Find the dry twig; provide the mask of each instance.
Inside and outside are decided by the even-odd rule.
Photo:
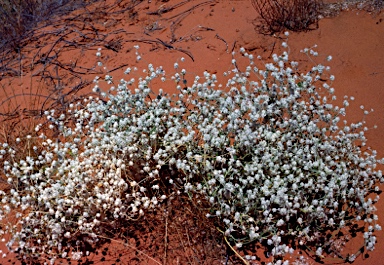
[[[322,4],[321,0],[291,0],[287,1],[283,0],[252,0],[252,4],[264,22],[260,29],[264,33],[268,33],[272,34],[286,30],[297,31],[305,31],[318,28],[318,17],[320,13],[320,9]]]

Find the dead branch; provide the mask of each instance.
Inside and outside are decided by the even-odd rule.
[[[148,15],[159,15],[164,14],[173,10],[176,8],[177,8],[191,1],[187,0],[186,0],[184,1],[167,8],[161,8],[156,11],[147,12]]]
[[[318,18],[322,4],[322,0],[291,0],[287,1],[283,0],[252,0],[252,4],[253,6],[260,16],[263,22],[260,28],[260,32],[271,34],[281,32],[285,30],[298,31],[305,31],[315,29],[318,27]]]

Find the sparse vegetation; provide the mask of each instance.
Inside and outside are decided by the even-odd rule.
[[[317,28],[322,1],[318,0],[293,0],[289,1],[279,0],[252,0],[252,4],[260,16],[263,22],[259,29],[263,32],[271,34],[287,30],[296,31],[305,31]]]
[[[61,1],[49,0],[5,0],[0,2],[0,37],[1,41],[0,46],[13,49],[17,52],[20,47],[18,47],[20,40],[27,37],[28,31],[33,29],[38,23],[47,21],[54,16],[62,15],[90,3],[93,1],[81,0],[72,1],[66,0]]]
[[[142,259],[149,259],[159,264],[167,264],[168,236],[172,233],[192,247],[199,241],[212,244],[212,249],[201,249],[187,260],[191,264],[211,264],[216,258],[208,254],[218,253],[228,261],[231,254],[247,265],[260,259],[251,251],[241,251],[262,246],[266,256],[273,256],[273,264],[287,264],[286,256],[305,248],[316,261],[331,256],[349,262],[354,260],[356,253],[342,254],[343,245],[358,232],[364,232],[364,248],[373,251],[376,241],[375,232],[381,229],[374,208],[381,192],[377,184],[384,181],[381,171],[375,167],[383,161],[366,144],[364,120],[353,124],[342,119],[352,97],[344,97],[343,107],[334,105],[333,77],[326,66],[316,65],[309,69],[300,69],[297,62],[290,60],[288,51],[278,55],[274,54],[267,63],[259,61],[242,47],[239,54],[233,54],[232,69],[226,73],[229,80],[225,86],[217,84],[216,75],[204,72],[202,77],[196,76],[192,85],[187,86],[185,77],[192,74],[181,68],[183,59],[175,65],[175,72],[172,76],[161,67],[149,64],[144,77],[139,74],[144,69],[126,68],[128,79],[116,81],[110,73],[94,79],[94,95],[68,99],[62,95],[49,97],[51,105],[31,110],[28,125],[23,124],[17,135],[7,134],[21,121],[4,123],[0,151],[4,174],[0,199],[1,232],[8,246],[22,261],[34,264],[48,262],[77,260],[86,262],[105,243],[116,241]],[[147,240],[163,244],[164,252],[158,260],[153,259],[129,243],[132,238],[137,247],[140,241],[138,233],[161,232]],[[295,26],[294,21],[281,23],[273,22],[268,32],[279,32],[286,28],[305,30],[316,22],[312,15]],[[178,92],[175,96],[152,89],[152,81],[174,83]],[[14,15],[18,9],[4,1],[3,12]],[[5,120],[21,117],[21,112],[15,107]],[[311,48],[302,51],[309,59],[319,54]],[[248,60],[249,66],[239,67],[238,60]],[[299,257],[294,264],[305,264],[307,258]],[[63,84],[58,81],[54,88],[61,93]],[[100,57],[104,50],[100,48],[95,54]],[[170,213],[178,218],[173,222],[169,217]],[[184,244],[181,251],[186,254],[187,248]],[[107,255],[107,247],[100,253]],[[27,32],[25,27],[16,32]],[[137,59],[142,58],[137,49]],[[371,111],[363,110],[365,116]]]
[[[90,97],[70,106],[66,113],[57,113],[54,109],[45,112],[47,127],[41,131],[41,125],[35,126],[39,137],[28,136],[22,140],[29,148],[28,155],[21,159],[16,148],[4,142],[0,153],[9,157],[4,162],[4,170],[10,190],[1,192],[1,217],[4,222],[11,215],[17,218],[4,224],[2,234],[11,236],[6,245],[26,260],[69,258],[78,260],[90,253],[84,250],[119,232],[125,222],[137,222],[149,212],[153,212],[171,197],[187,193],[198,207],[207,207],[207,218],[215,218],[227,242],[235,245],[237,249],[252,242],[263,245],[277,261],[287,263],[283,257],[302,244],[314,251],[316,258],[326,255],[340,255],[332,243],[344,236],[333,231],[353,232],[357,226],[363,228],[366,248],[372,251],[376,242],[374,231],[380,230],[374,205],[379,198],[371,199],[367,195],[380,191],[377,182],[384,181],[381,171],[375,169],[380,160],[376,158],[376,151],[364,148],[366,142],[364,122],[350,124],[341,120],[349,104],[347,97],[343,107],[333,106],[333,88],[323,80],[329,68],[318,64],[305,73],[301,73],[295,61],[289,61],[287,51],[279,56],[274,54],[271,61],[261,68],[256,67],[253,55],[241,49],[241,55],[249,59],[249,65],[243,70],[239,69],[234,58],[232,76],[225,87],[217,86],[216,76],[205,72],[202,79],[197,75],[192,86],[183,88],[182,83],[187,72],[184,68],[169,77],[162,68],[149,64],[144,77],[121,80],[116,85],[111,75],[106,75],[104,81],[112,87],[106,92],[100,86],[101,79],[96,76],[94,90],[100,97]],[[176,83],[179,94],[170,96],[161,91],[154,96],[150,86],[154,79],[165,81],[170,78]],[[305,48],[307,56],[317,56],[317,52]],[[135,69],[127,68],[125,73],[132,75]],[[353,261],[354,255],[349,255],[346,260]],[[248,255],[244,258],[252,260],[256,257]],[[335,77],[328,75],[331,82]]]

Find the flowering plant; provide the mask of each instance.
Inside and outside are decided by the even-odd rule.
[[[366,197],[372,193],[380,193],[378,182],[383,182],[382,172],[376,169],[377,164],[384,161],[376,158],[377,152],[366,147],[364,121],[349,124],[343,117],[349,104],[348,97],[344,97],[343,108],[331,103],[336,100],[333,88],[326,82],[328,67],[319,64],[306,73],[299,74],[297,62],[288,60],[288,53],[284,52],[281,56],[273,55],[273,62],[265,64],[265,69],[255,68],[253,57],[242,49],[241,53],[250,59],[250,64],[244,72],[239,71],[234,60],[234,75],[227,83],[227,92],[201,87],[188,89],[186,93],[199,93],[201,101],[192,101],[200,117],[197,127],[202,143],[196,151],[190,164],[198,165],[198,173],[205,177],[191,189],[206,196],[210,203],[209,217],[217,217],[224,222],[224,234],[235,242],[238,247],[253,241],[262,242],[273,256],[282,256],[292,252],[297,241],[300,245],[313,246],[314,257],[323,258],[325,254],[340,255],[334,231],[349,230],[352,234],[359,221],[363,221],[365,245],[368,250],[373,250],[376,240],[373,232],[382,229],[377,222],[375,203],[379,198],[378,194],[374,199]],[[310,56],[317,56],[317,52],[306,48],[303,52]],[[345,259],[353,261],[356,257],[352,254]],[[338,233],[343,240],[348,240],[348,236]],[[328,74],[330,82],[334,80],[334,76]]]
[[[240,54],[250,60],[244,71],[240,71],[236,59],[232,61],[234,68],[225,88],[216,87],[217,76],[205,71],[203,81],[197,75],[191,87],[181,87],[187,71],[183,69],[170,78],[176,82],[179,95],[169,96],[161,90],[155,94],[151,87],[152,80],[159,78],[164,81],[168,78],[163,69],[149,64],[146,78],[122,80],[115,87],[113,78],[107,74],[104,79],[112,87],[106,92],[99,87],[100,78],[95,79],[94,92],[100,95],[71,105],[66,113],[46,112],[49,129],[58,134],[53,138],[42,132],[39,136],[40,141],[24,159],[16,160],[16,148],[4,143],[1,153],[9,155],[4,162],[4,170],[10,190],[0,192],[0,215],[3,221],[2,234],[12,235],[6,246],[26,257],[38,258],[45,254],[53,262],[58,257],[70,255],[76,260],[87,254],[84,250],[86,245],[98,242],[107,229],[113,231],[125,220],[135,221],[147,211],[154,209],[172,193],[187,192],[192,198],[203,197],[209,206],[207,216],[221,220],[224,235],[239,247],[250,242],[265,244],[273,256],[282,256],[293,251],[296,240],[301,244],[311,243],[318,257],[323,257],[323,251],[332,252],[332,239],[328,235],[333,231],[349,227],[361,220],[368,225],[364,236],[367,249],[373,250],[375,242],[374,231],[382,229],[377,223],[374,204],[378,199],[366,198],[370,193],[380,191],[376,182],[384,180],[380,171],[375,169],[377,163],[376,152],[365,147],[364,122],[350,124],[341,120],[349,103],[346,97],[343,107],[333,106],[333,89],[324,80],[328,67],[317,65],[305,73],[299,73],[298,64],[288,59],[288,51],[279,56],[273,54],[272,61],[261,68],[256,67],[253,56],[240,48]],[[304,50],[307,55],[317,55],[313,50]],[[15,216],[17,221],[6,222],[10,216]],[[133,71],[128,67],[126,75]],[[41,125],[35,130],[40,133]]]

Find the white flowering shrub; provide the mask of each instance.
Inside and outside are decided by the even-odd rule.
[[[250,64],[243,73],[238,71],[234,60],[235,70],[234,75],[227,83],[227,92],[201,86],[195,86],[182,93],[192,95],[198,94],[198,98],[187,102],[193,104],[195,111],[188,118],[196,120],[199,139],[202,143],[195,152],[190,164],[197,164],[200,176],[204,176],[202,182],[195,184],[193,190],[205,195],[211,206],[210,216],[219,217],[225,224],[225,235],[232,238],[238,247],[253,241],[258,241],[266,245],[272,255],[280,256],[293,251],[292,238],[301,245],[311,246],[316,256],[323,257],[324,252],[333,252],[331,232],[348,227],[353,235],[357,224],[361,219],[365,228],[364,238],[367,250],[373,250],[376,240],[372,232],[382,229],[377,222],[375,203],[379,198],[378,194],[374,199],[366,197],[373,193],[380,193],[378,182],[383,182],[382,172],[375,167],[383,161],[376,158],[376,151],[366,147],[366,143],[364,121],[349,124],[343,119],[349,102],[346,96],[342,108],[331,103],[335,100],[334,91],[326,82],[328,67],[319,64],[306,73],[298,72],[297,63],[288,60],[288,53],[284,52],[281,56],[273,55],[273,62],[265,64],[265,69],[258,69],[253,62],[253,56],[241,50],[244,56],[249,57]],[[303,51],[309,55],[318,56],[315,51],[307,49]],[[333,75],[328,75],[330,81],[334,79]],[[350,261],[355,258],[351,254]]]
[[[51,133],[38,126],[39,138],[24,159],[18,159],[16,148],[4,143],[1,152],[4,157],[4,173],[10,188],[0,192],[0,210],[3,236],[10,235],[7,246],[25,258],[49,257],[53,263],[56,258],[69,256],[77,260],[84,255],[85,245],[94,245],[109,232],[118,230],[124,222],[136,221],[147,211],[154,209],[172,193],[183,191],[190,193],[192,198],[203,195],[210,209],[206,216],[220,218],[225,236],[239,247],[250,242],[259,242],[267,247],[273,256],[281,256],[292,251],[296,241],[313,247],[317,256],[322,257],[324,251],[329,253],[329,232],[351,226],[362,220],[367,228],[364,236],[367,249],[373,250],[375,242],[374,231],[380,230],[374,205],[378,198],[370,199],[368,195],[379,190],[377,183],[383,179],[380,171],[375,169],[380,160],[376,158],[376,152],[365,147],[364,122],[349,124],[342,120],[349,100],[344,100],[344,107],[333,106],[333,89],[325,82],[327,67],[318,64],[306,73],[299,73],[297,62],[289,61],[287,52],[277,56],[261,70],[256,67],[253,56],[241,49],[242,56],[249,58],[249,65],[241,72],[234,58],[230,79],[225,88],[216,87],[216,76],[205,72],[203,80],[197,76],[191,86],[182,88],[187,73],[184,69],[170,78],[176,82],[180,94],[169,96],[161,90],[156,95],[151,88],[152,80],[158,78],[163,81],[168,78],[163,69],[149,64],[146,77],[120,81],[116,87],[111,76],[105,75],[105,81],[112,86],[107,92],[98,87],[101,79],[96,77],[94,91],[100,95],[71,105],[67,112],[56,114],[54,110],[46,113]],[[309,55],[317,55],[311,50],[304,50]]]
[[[78,104],[72,104],[67,114],[62,114],[55,118],[55,110],[46,113],[50,129],[58,133],[55,140],[47,137],[44,133],[40,134],[42,149],[41,153],[31,155],[20,161],[4,161],[4,169],[8,183],[11,187],[9,192],[1,191],[1,216],[3,220],[9,215],[16,215],[16,220],[6,224],[2,233],[11,233],[12,237],[6,245],[21,254],[37,257],[43,253],[51,257],[66,257],[72,249],[84,248],[84,244],[95,244],[107,228],[111,231],[119,229],[120,220],[133,220],[144,214],[144,210],[152,208],[167,197],[163,192],[165,186],[159,181],[169,181],[168,186],[174,181],[168,175],[161,179],[160,172],[163,165],[167,163],[170,156],[174,160],[183,154],[183,145],[191,136],[179,130],[182,115],[179,107],[170,107],[171,98],[161,97],[148,101],[150,90],[147,86],[152,76],[162,73],[159,68],[156,74],[150,66],[148,78],[140,81],[133,94],[128,88],[133,82],[126,82],[122,80],[115,95],[108,94],[108,101],[91,97]],[[2,152],[10,154],[13,158],[16,152],[7,144],[3,144]],[[74,257],[80,258],[79,252],[73,252]],[[111,83],[111,77],[106,76],[107,82]],[[37,152],[40,148],[34,145],[33,149]],[[37,126],[36,131],[39,131],[41,126]],[[95,91],[100,90],[96,84]]]
[[[312,249],[317,257],[322,257],[326,251],[329,255],[333,250],[331,232],[348,227],[353,235],[357,224],[361,219],[365,228],[364,238],[367,250],[373,250],[376,240],[372,232],[382,229],[377,222],[375,203],[379,198],[378,194],[374,199],[366,197],[373,193],[380,193],[378,183],[383,181],[382,172],[375,167],[383,161],[376,158],[376,151],[366,147],[364,121],[350,124],[342,119],[346,114],[346,107],[350,104],[346,96],[342,107],[332,105],[334,89],[324,79],[334,80],[334,76],[325,73],[329,68],[322,65],[315,66],[306,73],[298,72],[297,63],[288,60],[288,53],[284,52],[281,56],[273,55],[273,62],[267,63],[264,69],[255,68],[252,56],[241,50],[244,56],[249,57],[251,63],[242,73],[238,70],[234,59],[234,76],[228,81],[225,92],[201,85],[192,86],[182,93],[195,99],[187,101],[193,113],[188,118],[196,121],[200,144],[191,157],[190,164],[196,164],[203,182],[191,183],[192,190],[204,194],[211,205],[209,216],[219,217],[225,224],[225,235],[232,238],[238,247],[253,241],[258,241],[267,246],[272,256],[280,256],[293,251],[292,239]],[[317,56],[317,52],[306,48],[307,55]],[[349,261],[355,259],[351,254]]]

